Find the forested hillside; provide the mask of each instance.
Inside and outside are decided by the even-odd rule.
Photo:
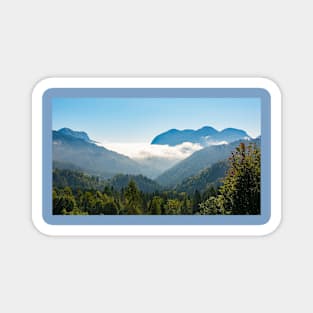
[[[137,175],[119,174],[110,179],[104,179],[98,176],[94,176],[86,174],[81,171],[55,168],[53,171],[53,183],[54,187],[58,188],[62,188],[69,187],[73,190],[81,189],[82,190],[95,190],[102,191],[106,187],[113,188],[118,191],[120,191],[124,188],[126,188],[131,180],[133,180],[141,191],[146,193],[150,193],[164,189],[159,184],[152,180],[142,175]]]
[[[81,189],[82,190],[103,190],[107,185],[106,181],[105,181],[98,176],[94,176],[88,175],[76,170],[74,171],[72,170],[55,168],[53,171],[53,187],[61,189],[67,187],[71,188],[73,190]]]
[[[156,182],[142,175],[137,175],[119,174],[117,175],[107,181],[108,185],[114,188],[115,190],[120,191],[125,188],[129,185],[130,181],[134,181],[139,189],[141,191],[145,193],[151,193],[165,189]]]
[[[154,181],[140,175],[118,175],[108,180],[103,180],[98,177],[87,175],[76,171],[55,169],[53,175],[53,214],[89,214],[94,215],[103,214],[116,215],[157,214],[172,215],[185,214],[260,214],[260,150],[258,145],[251,143],[247,145],[242,142],[232,150],[227,161],[217,162],[196,175],[188,178],[173,188],[162,187]]]
[[[216,163],[209,167],[199,172],[199,174],[189,177],[175,187],[175,190],[179,192],[185,192],[189,194],[193,194],[197,190],[202,193],[206,191],[211,186],[216,188],[222,184],[221,180],[225,175],[228,168],[228,161],[221,161]]]
[[[159,176],[156,180],[159,184],[169,187],[173,187],[181,182],[185,179],[191,176],[197,175],[200,171],[211,166],[215,163],[228,158],[231,152],[240,143],[236,142],[235,143],[212,146],[203,149],[195,152],[189,157],[180,162]]]

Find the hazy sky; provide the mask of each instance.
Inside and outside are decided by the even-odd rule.
[[[198,129],[204,126],[211,126],[219,130],[230,127],[243,129],[252,137],[260,136],[261,109],[259,98],[152,98],[54,98],[53,103],[53,130],[65,127],[87,132],[91,139],[103,142],[150,142],[157,135],[172,128],[181,129]]]

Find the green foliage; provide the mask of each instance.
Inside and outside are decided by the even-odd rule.
[[[95,189],[96,190],[103,190],[107,184],[102,180],[99,177],[87,175],[81,172],[66,169],[60,170],[62,169],[53,169],[53,183],[55,187],[60,188],[71,187],[72,190],[78,189],[87,190]]]
[[[65,187],[62,191],[58,192],[54,190],[53,193],[53,214],[67,214],[68,212],[76,210],[77,208],[76,202],[71,189],[70,187]]]
[[[181,202],[176,199],[168,199],[164,207],[165,209],[166,215],[177,215],[181,214]]]
[[[213,196],[209,198],[203,202],[199,204],[199,211],[201,215],[217,215],[224,214],[223,205],[223,199],[221,195],[219,195],[215,197]]]
[[[232,154],[230,158],[231,167],[225,179],[220,192],[224,199],[224,207],[226,212],[233,214],[260,214],[260,191],[261,157],[260,150],[254,145],[248,145],[247,148],[245,144],[241,143]]]
[[[105,192],[108,194],[112,188],[120,192],[124,188],[126,188],[131,180],[135,181],[136,184],[141,191],[146,193],[150,193],[163,189],[160,185],[154,181],[142,175],[136,175],[120,174],[116,175],[112,178],[105,180],[98,176],[94,176],[88,175],[82,172],[77,170],[63,169],[55,168],[53,171],[53,183],[55,187],[60,188],[64,188],[68,186],[72,188],[72,190],[80,189],[83,190],[97,190],[101,191],[105,189]]]
[[[261,158],[260,149],[254,144],[246,145],[242,142],[230,155],[228,162],[219,162],[204,170],[197,175],[190,177],[174,189],[163,190],[153,181],[143,176],[119,175],[112,179],[104,181],[97,177],[87,175],[77,171],[54,169],[53,174],[53,215],[136,215],[140,214],[151,215],[178,215],[201,214],[209,215],[230,214],[236,215],[249,214],[260,214],[260,178],[261,170],[260,166]],[[223,172],[226,176],[219,180]]]
[[[131,180],[128,185],[126,189],[124,194],[125,196],[125,200],[127,209],[127,213],[128,215],[132,215],[141,214],[142,212],[142,201],[139,189],[138,189],[136,184],[134,180]]]
[[[112,186],[115,190],[121,191],[122,188],[126,188],[132,179],[135,182],[139,190],[145,193],[151,193],[162,189],[162,188],[159,184],[152,180],[142,175],[133,175],[123,174],[119,174],[117,175],[116,175],[112,178],[108,180],[108,185]]]
[[[226,176],[223,180],[223,184],[219,189],[219,195],[208,199],[200,204],[200,214],[222,214],[245,215],[245,214],[254,215],[260,214],[260,187],[261,165],[261,156],[260,149],[254,144],[250,144],[247,146],[243,143],[241,143],[231,154],[229,160],[230,166]]]
[[[156,180],[159,184],[169,187],[173,187],[181,183],[185,179],[189,177],[197,175],[201,170],[208,168],[221,161],[227,159],[232,151],[233,151],[237,145],[238,147],[239,141],[228,144],[218,145],[213,145],[195,152],[190,156],[172,167],[159,176]],[[195,188],[200,191],[199,187]]]
[[[199,191],[197,189],[194,194],[193,210],[194,214],[195,213],[199,211],[199,205],[201,202],[201,195]]]
[[[150,211],[152,215],[158,215],[162,214],[162,210],[163,200],[160,196],[154,196],[151,201],[150,207]]]
[[[117,214],[118,210],[118,205],[114,202],[114,198],[107,195],[98,191],[92,191],[94,192],[87,191],[83,193],[79,190],[74,195],[69,187],[62,189],[53,189],[53,214],[60,215],[98,215],[102,214],[109,215],[113,215]]]
[[[221,180],[225,175],[227,171],[229,165],[226,159],[225,161],[221,161],[216,163],[209,167],[201,171],[197,175],[191,176],[184,180],[174,188],[176,189],[174,190],[186,192],[191,195],[197,191],[202,193],[212,186],[217,187],[221,185]]]

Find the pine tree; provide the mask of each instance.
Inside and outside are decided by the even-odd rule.
[[[261,156],[260,149],[255,145],[251,144],[247,146],[242,142],[231,155],[229,159],[230,163],[230,167],[220,189],[220,193],[223,199],[223,208],[225,214],[235,214],[239,215],[248,214],[254,214],[252,215],[260,214],[260,185],[261,163]]]
[[[194,194],[193,201],[193,212],[194,214],[199,211],[199,205],[201,202],[201,196],[199,191],[197,190],[196,189]]]
[[[59,190],[58,194],[57,191],[53,189],[53,214],[58,215],[66,214],[77,209],[77,205],[71,189],[70,187],[65,187],[63,190]]]
[[[255,215],[260,214],[260,192],[261,170],[261,156],[260,149],[254,143],[247,146],[243,143],[240,144],[232,154],[229,159],[229,169],[218,192],[218,196],[212,196],[200,204],[200,214],[212,214]]]
[[[142,214],[142,201],[141,197],[140,192],[134,180],[130,180],[130,181],[125,191],[125,200],[126,204],[125,205],[127,210],[127,214],[130,215]]]
[[[154,196],[151,201],[150,210],[151,210],[151,214],[156,215],[160,215],[162,212],[162,202],[163,202],[162,198],[158,196]]]

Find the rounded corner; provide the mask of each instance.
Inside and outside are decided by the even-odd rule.
[[[34,98],[38,96],[43,96],[45,92],[52,88],[53,88],[57,78],[51,77],[44,77],[46,78],[42,78],[35,83],[32,89],[32,97]]]
[[[47,221],[43,215],[36,211],[36,215],[32,215],[32,223],[34,228],[41,234],[49,237],[67,234],[81,234],[88,235],[88,232],[92,233],[92,231],[83,226],[70,226],[70,231],[67,230],[69,225],[63,226],[51,224]],[[49,96],[49,92],[54,89],[63,87],[62,82],[68,84],[65,86],[73,86],[63,78],[51,77],[47,77],[39,80],[34,85],[32,90],[33,104],[33,108],[41,113],[41,106],[39,105],[45,96]],[[261,77],[252,79],[250,86],[257,89],[262,92],[267,93],[263,95],[267,98],[267,96],[275,98],[275,106],[277,110],[281,109],[281,101],[282,93],[279,85],[273,79],[265,77]],[[258,236],[267,236],[277,231],[280,226],[282,221],[281,212],[277,210],[274,215],[268,216],[263,223],[258,226],[254,225],[252,231],[248,231],[244,233],[247,236],[254,234]],[[100,231],[93,232],[98,234],[103,232],[103,235],[109,233],[107,226],[103,226]],[[42,144],[41,137],[33,131],[33,135],[36,140],[36,143]],[[214,230],[207,232],[211,235],[216,231]],[[38,113],[38,117],[42,117],[42,115]],[[232,234],[236,236],[236,231]],[[238,233],[242,234],[241,231]],[[276,208],[280,206],[275,206]]]
[[[43,215],[37,215],[36,212],[33,212],[31,220],[32,220],[33,227],[41,234],[47,236],[53,236],[55,235],[53,231],[53,225],[48,223],[45,219]]]
[[[263,236],[268,236],[274,233],[279,229],[282,222],[282,217],[280,214],[279,216],[271,217],[268,220],[268,221],[261,226],[263,231],[262,231],[260,235]]]
[[[282,91],[280,86],[277,81],[273,79],[268,77],[259,77],[260,87],[266,91],[271,95],[275,94],[276,95],[282,96]]]

